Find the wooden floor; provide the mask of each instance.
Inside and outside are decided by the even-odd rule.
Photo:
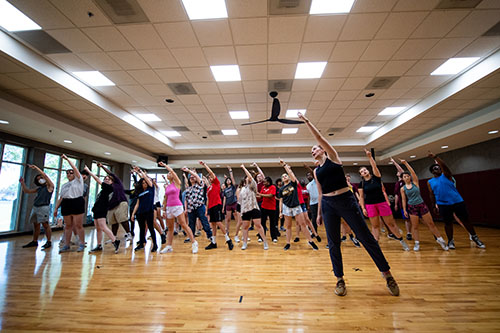
[[[105,331],[129,332],[148,331],[160,332],[175,331],[264,332],[270,331],[287,332],[347,331],[490,332],[500,330],[500,251],[499,246],[500,230],[478,228],[478,233],[487,246],[486,251],[473,247],[463,229],[455,227],[457,249],[445,253],[422,226],[421,252],[403,252],[398,242],[382,236],[381,245],[401,290],[401,297],[390,296],[380,275],[364,249],[357,249],[349,242],[343,245],[345,275],[348,291],[347,296],[339,297],[334,294],[335,283],[325,240],[320,244],[320,251],[311,251],[304,240],[293,244],[291,251],[283,252],[284,239],[265,252],[254,236],[246,251],[241,251],[239,243],[231,253],[224,245],[223,237],[218,235],[218,249],[205,252],[206,238],[199,236],[200,252],[196,255],[190,254],[190,244],[183,244],[181,236],[175,237],[173,254],[134,253],[130,244],[115,255],[111,245],[107,244],[103,253],[96,255],[75,252],[59,255],[57,243],[50,251],[22,249],[22,245],[31,239],[27,236],[0,241],[0,330],[5,331],[72,331],[76,332]],[[94,228],[86,228],[88,248],[93,245]],[[54,239],[58,240],[60,233],[55,233]]]

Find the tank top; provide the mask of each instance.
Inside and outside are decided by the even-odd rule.
[[[46,206],[50,204],[51,197],[53,192],[49,192],[46,185],[44,186],[39,186],[37,189],[37,194],[34,200],[34,206],[37,207]]]
[[[165,196],[167,197],[167,201],[166,206],[169,207],[177,206],[181,206],[183,205],[179,198],[180,193],[180,189],[176,187],[174,183],[171,183],[166,187],[165,192]]]
[[[413,183],[411,183],[412,186],[409,190],[406,185],[403,185],[404,191],[408,201],[407,200],[408,205],[416,205],[420,204],[424,202],[421,196],[419,188]]]
[[[328,158],[323,165],[316,168],[316,176],[320,184],[323,193],[330,193],[343,188],[348,187],[345,177],[344,173],[343,166],[335,163]]]

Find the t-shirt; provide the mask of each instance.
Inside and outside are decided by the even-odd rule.
[[[297,182],[294,182],[290,181],[290,182],[282,187],[279,192],[279,198],[283,198],[283,204],[290,208],[293,208],[299,206],[298,192],[297,187]]]
[[[272,185],[268,187],[263,186],[259,193],[264,194],[271,194],[274,196],[270,197],[262,197],[262,201],[261,208],[263,209],[272,210],[276,210],[276,196],[275,198],[276,192],[276,186]]]
[[[241,212],[242,214],[246,212],[250,211],[254,209],[259,209],[256,196],[257,190],[257,186],[256,182],[252,179],[251,183],[247,185],[244,186],[241,190],[239,196],[239,200],[241,207]]]
[[[432,178],[428,180],[435,197],[437,205],[451,205],[462,202],[464,201],[455,186],[454,182],[449,179],[442,173],[441,176]]]
[[[304,199],[304,203],[309,203],[309,193],[307,189],[308,188],[302,187],[302,184],[301,186],[303,199]]]
[[[107,210],[109,205],[110,200],[110,196],[113,192],[113,186],[109,184],[103,182],[101,185],[101,190],[98,194],[92,210],[94,212],[98,211]]]
[[[208,202],[208,207],[209,209],[217,205],[221,205],[221,199],[220,195],[221,189],[220,182],[216,176],[207,190]]]
[[[305,202],[304,203],[303,191],[302,186],[297,181],[297,192],[299,203],[300,204],[304,204]]]
[[[83,177],[80,175],[79,179],[75,174],[75,178],[73,180],[66,183],[61,186],[60,195],[61,198],[66,199],[73,199],[78,198],[83,196],[84,192],[84,186]]]
[[[109,175],[113,180],[113,185],[112,183],[113,190],[113,194],[109,202],[109,209],[112,209],[116,207],[122,202],[126,202],[127,200],[125,193],[124,187],[120,179],[115,174],[111,174]]]
[[[318,204],[319,194],[317,187],[317,185],[315,179],[312,179],[306,186],[310,196],[310,205],[313,205]]]
[[[237,201],[236,194],[236,189],[234,185],[230,185],[224,189],[223,193],[226,199],[226,205],[230,205],[235,203]]]
[[[360,184],[363,190],[364,194],[365,204],[374,204],[381,203],[386,201],[382,188],[382,182],[380,177],[374,175],[368,180],[362,180]]]
[[[187,208],[188,212],[191,212],[196,209],[204,205],[205,201],[204,186],[197,183],[187,188],[185,192],[185,199],[187,202]]]
[[[148,186],[147,189],[142,192],[138,195],[139,206],[137,212],[138,213],[145,213],[150,211],[154,209],[153,207],[154,205],[154,194],[155,190],[154,187]]]

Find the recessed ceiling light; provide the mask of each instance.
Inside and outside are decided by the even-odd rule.
[[[224,136],[225,135],[238,135],[238,133],[236,129],[228,129],[226,130],[221,130]]]
[[[282,130],[282,134],[296,134],[298,132],[298,128],[283,128]]]
[[[481,58],[477,57],[462,57],[460,58],[451,58],[444,63],[431,73],[430,75],[451,75],[456,74],[460,72]]]
[[[241,81],[240,71],[239,70],[239,66],[237,65],[221,65],[219,66],[210,66],[212,72],[214,77],[217,82],[222,82]]]
[[[445,149],[449,147],[450,146],[444,145],[440,147],[443,149]]]
[[[298,118],[298,114],[299,112],[305,115],[306,111],[306,109],[290,109],[286,111],[286,118]]]
[[[73,142],[70,140],[63,140],[64,143],[72,144]]]
[[[493,131],[489,131],[488,134],[495,134],[499,132],[498,130],[491,130]]]
[[[133,163],[137,163],[137,161],[135,160],[130,161]]]
[[[297,66],[295,75],[295,79],[311,79],[320,78],[327,64],[327,62],[304,62],[302,63],[298,63]]]
[[[356,162],[354,162],[353,165],[358,165],[358,163]]]
[[[72,73],[78,77],[78,78],[86,83],[91,86],[115,86],[115,84],[101,73],[98,71],[78,71]]]
[[[0,0],[0,25],[4,28],[9,31],[17,31],[38,30],[42,29],[40,26],[15,7],[5,0]]]
[[[312,0],[312,2],[309,14],[333,14],[348,13],[350,12],[354,2],[354,0]]]
[[[185,8],[190,20],[214,19],[221,18],[226,18],[228,17],[226,5],[224,0],[182,0],[184,7]]]
[[[416,155],[411,155],[410,158],[416,158]]]
[[[111,155],[111,153],[109,152],[104,152],[105,155]]]
[[[0,120],[0,124],[9,124],[9,121],[4,120]]]
[[[162,120],[157,116],[155,114],[149,113],[151,114],[135,114],[135,116],[143,121],[148,122],[157,122]]]
[[[175,131],[162,131],[163,134],[168,137],[178,137],[182,135],[179,132]]]
[[[387,107],[377,115],[396,115],[398,114],[406,108],[404,107]]]
[[[393,164],[393,162],[391,161],[389,161],[388,164]]]
[[[378,128],[375,126],[363,126],[359,128],[356,132],[363,132],[367,133],[375,131]]]
[[[231,118],[234,119],[249,119],[249,115],[248,111],[230,111],[229,113]]]

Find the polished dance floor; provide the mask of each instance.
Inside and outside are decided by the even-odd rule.
[[[365,251],[354,247],[350,242],[343,243],[344,267],[348,293],[344,298],[334,295],[335,280],[333,276],[325,236],[317,252],[308,247],[304,237],[287,252],[283,251],[284,236],[266,252],[251,231],[252,239],[246,251],[240,249],[241,243],[235,245],[234,251],[229,252],[219,231],[217,250],[204,251],[207,241],[203,235],[197,238],[200,244],[200,252],[194,256],[190,251],[190,244],[184,244],[181,235],[174,238],[174,253],[165,254],[140,252],[134,253],[132,245],[128,244],[115,255],[111,244],[106,244],[103,252],[96,255],[74,252],[58,255],[59,232],[55,232],[53,249],[45,251],[20,248],[31,239],[27,236],[0,240],[0,327],[2,331],[54,331],[91,332],[98,331],[135,332],[215,331],[222,332],[340,332],[344,331],[489,332],[500,330],[500,251],[499,246],[500,230],[478,228],[478,233],[487,246],[485,250],[475,248],[462,228],[455,226],[457,249],[444,252],[422,225],[420,252],[403,252],[399,243],[382,235],[380,243],[401,289],[401,297],[390,296],[381,276]],[[86,228],[87,250],[95,244],[93,228]],[[444,233],[442,223],[437,226]]]

